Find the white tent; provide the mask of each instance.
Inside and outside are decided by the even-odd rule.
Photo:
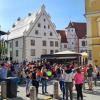
[[[88,53],[84,52],[81,53],[82,57],[87,58],[88,57]]]
[[[80,53],[70,51],[66,50],[68,51],[63,51],[55,53],[53,54],[78,54]]]

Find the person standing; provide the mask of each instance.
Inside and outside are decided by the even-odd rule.
[[[7,78],[7,69],[4,63],[1,64],[0,73],[0,82],[3,81]]]
[[[36,95],[38,95],[39,82],[37,79],[37,68],[34,67],[33,69],[32,76],[32,87],[33,85],[36,89]]]
[[[47,81],[48,77],[46,71],[47,73],[47,71],[46,67],[43,67],[42,72],[41,80],[42,84],[42,94],[48,93],[47,90]]]
[[[29,97],[30,96],[30,92],[31,80],[31,76],[32,76],[29,68],[28,67],[25,71],[26,75],[26,97]]]
[[[89,64],[87,71],[88,83],[89,90],[93,90],[93,84],[92,86],[93,82],[92,84],[93,78],[93,68],[91,64]]]
[[[65,67],[63,75],[64,82],[65,88],[65,95],[66,99],[64,100],[68,100],[68,93],[70,93],[70,100],[73,100],[73,95],[72,91],[73,87],[73,73],[71,67],[70,69],[70,65],[67,65],[67,67]]]
[[[77,67],[76,72],[74,76],[75,85],[77,93],[77,100],[79,100],[80,96],[81,98],[81,100],[83,100],[82,85],[83,87],[84,79],[84,74],[82,73],[80,68],[78,68]]]

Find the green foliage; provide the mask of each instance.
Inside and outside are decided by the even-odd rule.
[[[2,52],[7,53],[7,48],[5,46],[1,45],[1,42],[0,45],[0,57],[2,54]]]

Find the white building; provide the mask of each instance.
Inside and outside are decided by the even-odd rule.
[[[87,50],[87,42],[86,33],[87,35],[86,30],[86,23],[76,22],[70,22],[68,26],[68,27],[65,28],[66,32],[66,35],[68,43],[67,46],[68,50],[74,51],[77,52],[86,52]]]
[[[87,41],[86,36],[85,38],[79,39],[79,52],[82,53],[83,52],[87,52]]]
[[[57,30],[57,33],[61,36],[61,40],[60,51],[64,51],[68,50],[67,45],[68,42],[67,41],[66,33],[65,30]]]
[[[68,43],[67,44],[67,49],[71,51],[78,52],[78,38],[75,31],[75,28],[71,27],[69,27],[65,29]]]
[[[49,54],[57,52],[60,50],[60,42],[61,40],[60,35],[57,34],[55,25],[51,22],[51,19],[49,13],[48,15],[45,9],[45,6],[43,5],[39,11],[35,13],[29,13],[28,16],[22,19],[20,18],[18,18],[16,22],[13,26],[11,30],[10,35],[8,37],[8,42],[9,40],[8,47],[8,56],[11,57],[12,57],[13,61],[17,61],[22,62],[22,61],[27,59],[29,61],[33,60],[34,58],[38,58],[43,54]]]

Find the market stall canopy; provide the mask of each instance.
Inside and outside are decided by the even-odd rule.
[[[58,52],[53,54],[49,54],[41,55],[41,59],[76,59],[80,56],[83,56],[79,53],[70,51],[61,51],[63,52]]]
[[[69,51],[60,51],[62,52],[53,53],[56,54],[78,54],[80,53]]]
[[[84,52],[81,53],[82,57],[86,57],[84,58],[88,57],[88,53]]]

